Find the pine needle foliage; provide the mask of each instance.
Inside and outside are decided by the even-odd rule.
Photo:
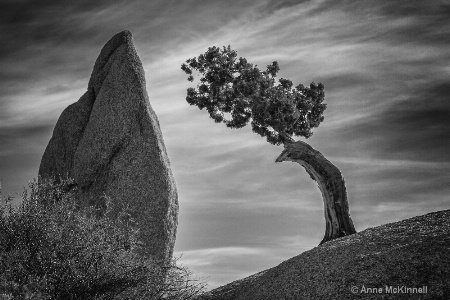
[[[266,70],[262,71],[242,57],[237,58],[237,52],[229,47],[215,47],[209,47],[205,53],[193,58],[188,59],[180,68],[188,75],[188,80],[192,82],[194,78],[194,72],[200,73],[201,77],[197,88],[188,88],[186,100],[189,104],[196,106],[201,110],[206,109],[212,119],[217,123],[222,123],[231,128],[242,128],[250,122],[253,131],[266,138],[269,143],[276,145],[281,144],[295,136],[309,138],[312,134],[312,129],[317,126],[324,120],[323,113],[326,108],[324,101],[324,84],[311,83],[309,87],[300,84],[293,88],[293,82],[287,79],[280,78],[277,83],[275,79],[280,69],[276,61],[267,66]]]

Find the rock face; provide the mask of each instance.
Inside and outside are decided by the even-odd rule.
[[[125,30],[111,38],[103,48],[95,64],[88,86],[87,92],[75,103],[66,108],[61,115],[56,125],[51,139],[43,155],[39,171],[41,178],[68,176],[74,178],[78,186],[77,199],[84,205],[97,205],[103,195],[110,197],[114,213],[126,206],[138,223],[140,231],[139,239],[143,242],[142,254],[162,262],[167,262],[172,256],[176,233],[178,208],[177,191],[157,117],[150,104],[146,89],[144,71],[140,60],[133,45],[131,33]]]
[[[365,230],[359,233],[330,241],[286,261],[275,267],[218,288],[200,298],[204,300],[222,300],[307,299],[450,299],[450,209],[417,217]]]

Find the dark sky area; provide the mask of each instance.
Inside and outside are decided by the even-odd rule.
[[[0,175],[3,195],[20,192],[28,181],[36,177],[40,160],[58,118],[65,107],[79,99],[86,89],[93,65],[102,47],[114,33],[127,29],[131,31],[137,51],[144,65],[150,101],[158,116],[178,187],[180,208],[176,255],[184,254],[180,261],[215,287],[273,266],[317,245],[324,235],[323,204],[319,189],[299,165],[288,162],[273,163],[283,148],[271,145],[247,128],[232,130],[213,122],[206,113],[188,105],[185,100],[186,90],[190,85],[179,66],[186,60],[205,52],[209,46],[230,46],[260,68],[277,60],[281,68],[279,76],[300,83],[321,82],[325,85],[327,108],[324,121],[307,142],[340,168],[346,181],[351,213],[357,230],[439,210],[449,209],[450,199],[450,2],[446,0],[421,1],[415,0],[381,1],[372,0],[262,1],[113,1],[9,1],[1,0],[0,5]]]

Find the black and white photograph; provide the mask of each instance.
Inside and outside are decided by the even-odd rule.
[[[239,300],[366,299],[450,299],[450,2],[446,0],[421,1],[331,0],[209,0],[62,1],[0,0],[0,300],[151,299]]]

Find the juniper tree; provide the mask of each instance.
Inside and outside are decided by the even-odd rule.
[[[191,105],[196,106],[201,110],[205,109],[216,123],[223,123],[230,128],[242,128],[250,122],[252,131],[265,138],[272,145],[284,145],[284,149],[275,162],[290,161],[299,163],[318,184],[323,197],[326,223],[325,235],[321,243],[356,232],[349,214],[349,210],[345,184],[339,169],[330,162],[319,152],[303,141],[295,141],[292,136],[307,138],[312,137],[312,129],[318,126],[324,119],[323,114],[326,108],[324,101],[324,85],[312,83],[308,86],[300,84],[294,87],[291,80],[281,78],[276,82],[277,75],[280,69],[276,61],[271,64],[263,71],[243,58],[237,58],[237,52],[228,47],[211,47],[203,54],[187,60],[180,68],[188,75],[188,80],[192,82],[194,78],[194,71],[202,75],[196,88],[188,88],[186,100]]]

